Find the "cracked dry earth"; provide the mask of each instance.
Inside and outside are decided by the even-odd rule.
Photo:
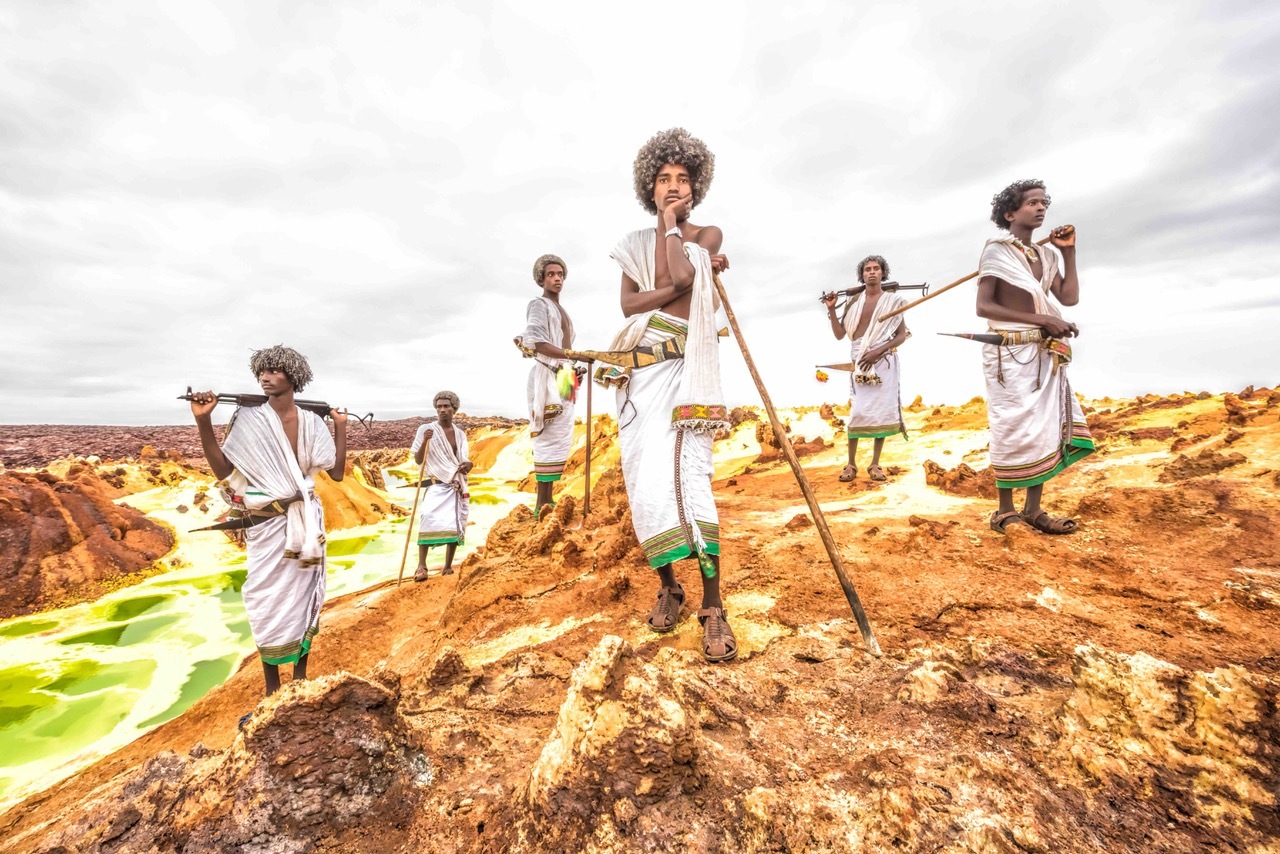
[[[1280,611],[1280,393],[1249,389],[1239,394],[1093,402],[1089,416],[1101,451],[1049,485],[1046,501],[1054,512],[1080,514],[1081,531],[1055,539],[1014,524],[1006,537],[989,531],[982,403],[909,413],[912,441],[888,445],[889,482],[838,484],[843,449],[813,442],[826,423],[816,412],[794,414],[791,439],[808,437],[811,453],[803,459],[886,654],[868,657],[790,474],[750,421],[719,443],[716,487],[722,521],[726,602],[743,652],[735,664],[708,667],[699,658],[694,568],[679,567],[690,598],[676,633],[656,637],[642,624],[657,588],[632,534],[612,442],[602,440],[590,516],[569,496],[539,525],[522,506],[492,529],[485,551],[468,559],[455,578],[369,591],[329,604],[314,666],[321,676],[263,703],[243,735],[234,720],[255,702],[260,678],[254,661],[182,717],[0,817],[0,831],[14,851],[929,851],[1020,852],[1280,850],[1280,657],[1275,652]]]

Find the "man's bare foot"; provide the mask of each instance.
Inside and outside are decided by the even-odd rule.
[[[857,466],[850,464],[844,467],[839,477],[839,482],[850,482],[854,480],[857,474]]]
[[[414,582],[422,582],[428,580],[428,572],[426,567],[420,565],[417,569],[414,575]]]

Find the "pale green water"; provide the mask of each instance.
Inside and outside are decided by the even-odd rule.
[[[190,566],[160,575],[96,601],[34,616],[0,622],[0,811],[125,745],[153,727],[178,716],[237,669],[254,647],[239,591],[246,574],[244,553],[206,541],[200,551],[191,550]],[[328,542],[327,594],[330,599],[397,577],[409,519],[399,518],[360,528],[331,532]],[[459,549],[457,562],[483,542],[490,527],[516,503],[531,498],[514,492],[509,484],[476,478],[465,546]],[[181,518],[169,509],[176,504],[173,489],[130,496],[126,502],[185,531],[193,526],[191,517]],[[391,490],[392,498],[404,507],[412,502],[412,490]],[[434,572],[443,562],[442,550],[434,548],[428,562]],[[208,533],[180,537],[178,555],[192,538],[222,536]],[[324,620],[314,654],[325,655]],[[408,576],[416,562],[416,547],[410,550]]]

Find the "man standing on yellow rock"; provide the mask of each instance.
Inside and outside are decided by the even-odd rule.
[[[535,359],[529,375],[527,391],[537,490],[535,517],[539,517],[546,507],[553,506],[553,486],[562,476],[572,443],[573,430],[575,374],[565,352],[574,342],[573,323],[559,300],[567,274],[567,265],[558,255],[544,254],[533,265],[533,279],[542,289],[542,295],[528,303],[525,332],[515,342],[527,358]]]
[[[880,255],[871,255],[859,262],[857,277],[866,289],[846,306],[843,318],[837,318],[835,312],[836,293],[829,293],[823,297],[832,331],[837,340],[849,336],[853,366],[850,386],[851,404],[847,432],[849,461],[838,480],[849,483],[857,476],[856,453],[859,438],[874,439],[872,461],[867,470],[872,481],[882,481],[886,479],[879,462],[885,438],[900,433],[907,436],[901,409],[899,346],[911,335],[901,314],[883,321],[883,316],[905,305],[906,301],[899,293],[883,291],[882,283],[889,274],[889,263]]]
[[[419,510],[419,563],[414,576],[415,583],[428,580],[426,561],[430,546],[444,545],[446,549],[442,575],[454,574],[452,566],[458,544],[463,544],[469,513],[469,492],[467,476],[474,466],[469,457],[466,433],[453,422],[460,404],[459,396],[450,391],[439,391],[433,401],[438,421],[421,425],[417,430],[411,449],[416,464],[424,466],[427,482]]]
[[[1041,180],[1025,180],[1012,183],[993,198],[991,220],[1008,235],[988,240],[981,254],[976,313],[989,321],[989,330],[1003,334],[1004,344],[984,344],[984,368],[991,435],[990,455],[999,495],[999,506],[989,519],[991,528],[1003,534],[1009,523],[1024,522],[1047,534],[1071,534],[1078,524],[1071,518],[1054,518],[1041,508],[1042,485],[1076,461],[1093,452],[1094,446],[1081,408],[1068,381],[1066,370],[1072,352],[1065,339],[1078,335],[1078,326],[1065,320],[1050,294],[1063,306],[1075,306],[1079,300],[1074,226],[1063,226],[1051,231],[1049,246],[1035,247],[1031,235],[1043,223],[1051,201]],[[1023,512],[1014,509],[1013,489],[1027,489]]]
[[[704,199],[714,174],[714,157],[704,144],[680,127],[656,134],[639,151],[633,167],[635,192],[642,206],[657,219],[655,225],[627,234],[611,253],[622,269],[621,304],[628,323],[614,340],[609,350],[661,349],[664,359],[644,368],[602,371],[601,382],[618,386],[619,439],[624,477],[636,534],[660,580],[660,591],[647,621],[652,631],[669,632],[676,628],[686,593],[674,576],[674,561],[696,557],[703,574],[702,608],[696,613],[703,626],[703,656],[710,661],[728,661],[736,656],[738,647],[721,600],[718,517],[711,489],[713,435],[728,424],[720,383],[712,274],[729,267],[720,250],[724,235],[719,227],[694,225],[688,220],[692,209]]]
[[[334,434],[332,438],[320,415],[296,407],[293,396],[312,380],[312,371],[304,355],[280,345],[253,352],[249,365],[268,401],[261,406],[237,408],[227,426],[221,448],[213,432],[211,413],[217,405],[217,395],[211,391],[191,395],[191,408],[200,434],[203,452],[233,511],[247,516],[246,535],[247,575],[242,591],[250,627],[262,661],[268,696],[280,688],[279,664],[292,663],[294,680],[306,678],[307,662],[326,592],[325,528],[322,504],[315,494],[314,475],[323,470],[336,482],[344,477],[347,414],[333,409]]]

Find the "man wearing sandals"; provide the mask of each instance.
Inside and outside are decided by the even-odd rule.
[[[850,483],[857,475],[856,455],[859,438],[874,439],[872,461],[867,470],[872,481],[885,481],[880,459],[885,438],[900,433],[906,436],[900,401],[900,365],[897,349],[910,335],[901,314],[884,320],[883,316],[905,305],[907,300],[898,293],[885,292],[881,286],[889,272],[889,264],[882,256],[872,255],[859,262],[857,276],[866,289],[849,303],[842,318],[837,318],[835,311],[836,293],[829,293],[823,297],[833,334],[838,341],[848,335],[855,370],[851,372],[850,396],[851,404],[847,432],[849,460],[838,480]]]
[[[458,545],[464,542],[469,510],[469,495],[467,475],[474,466],[469,457],[466,433],[452,421],[460,404],[459,396],[450,391],[439,391],[433,401],[438,421],[421,425],[417,430],[411,449],[416,464],[422,467],[425,457],[425,491],[421,500],[419,516],[419,563],[414,576],[415,583],[428,580],[426,561],[429,547],[443,544],[446,548],[442,575],[453,575],[452,563]]]
[[[660,592],[646,623],[657,633],[676,629],[686,594],[674,575],[674,561],[695,557],[703,575],[702,608],[696,612],[703,629],[702,655],[709,661],[729,661],[739,650],[721,600],[718,517],[711,489],[713,435],[727,425],[727,413],[720,387],[713,273],[728,268],[728,260],[719,253],[724,236],[718,227],[693,225],[688,218],[692,209],[703,200],[713,177],[714,157],[704,144],[680,127],[656,134],[640,149],[632,170],[638,200],[657,222],[623,238],[611,255],[622,266],[621,304],[628,323],[608,349],[625,350],[663,348],[665,359],[645,367],[626,370],[606,369],[598,373],[600,383],[618,386],[620,446],[624,476],[635,532],[660,580]]]
[[[1078,528],[1075,519],[1052,517],[1040,507],[1044,483],[1095,449],[1084,416],[1068,381],[1066,367],[1071,355],[1066,339],[1078,335],[1078,326],[1065,320],[1050,294],[1063,306],[1075,306],[1079,300],[1074,227],[1065,225],[1051,231],[1049,246],[1035,247],[1031,234],[1042,224],[1051,201],[1041,180],[1024,180],[1011,184],[993,198],[991,220],[1009,235],[988,240],[981,255],[976,314],[989,320],[989,330],[1004,334],[1004,344],[984,344],[984,364],[990,432],[990,455],[999,495],[999,506],[990,519],[991,528],[1003,534],[1009,524],[1023,522],[1047,534],[1070,534]],[[1019,513],[1014,506],[1013,489],[1026,488],[1025,508]]]

